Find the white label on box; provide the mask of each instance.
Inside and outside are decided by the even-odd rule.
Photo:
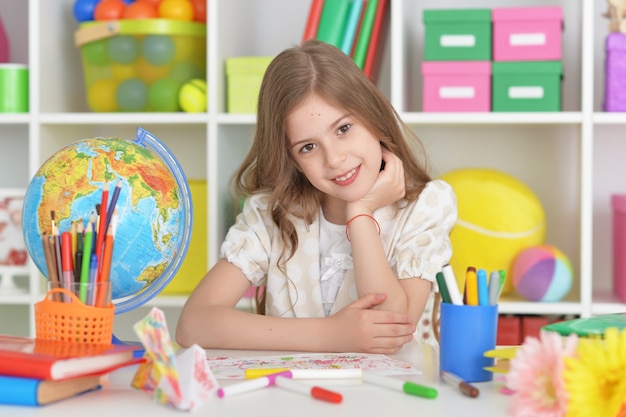
[[[441,87],[439,90],[439,97],[443,99],[470,99],[475,97],[475,88],[470,86],[456,86],[454,87]]]
[[[440,37],[440,46],[445,47],[474,47],[476,42],[474,35],[444,35]]]
[[[510,34],[509,41],[511,46],[540,46],[546,44],[546,37],[544,33],[520,33],[516,34]]]
[[[540,99],[544,97],[544,88],[540,86],[535,86],[529,87],[523,86],[525,87],[510,87],[508,90],[508,94],[509,98],[516,99]]]

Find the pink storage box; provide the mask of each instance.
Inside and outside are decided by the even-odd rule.
[[[489,112],[491,107],[491,61],[428,61],[422,63],[423,87],[423,112]]]
[[[535,7],[533,8],[496,8],[492,9],[493,31],[493,61],[535,61],[558,60],[562,59],[562,7]]]
[[[616,296],[626,303],[626,194],[616,194],[611,197],[613,212],[613,288]]]

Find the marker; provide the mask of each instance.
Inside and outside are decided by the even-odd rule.
[[[289,370],[277,373],[260,377],[258,378],[247,380],[243,382],[226,386],[218,389],[217,394],[219,398],[223,398],[264,388],[269,386],[274,385],[276,378],[281,375],[291,375]]]
[[[495,305],[498,303],[499,291],[499,286],[500,276],[497,271],[492,271],[490,274],[488,287],[489,297],[489,301],[490,305]]]
[[[244,370],[244,375],[246,379],[250,379],[281,372],[290,371],[292,375],[292,379],[343,379],[362,378],[362,370],[359,368],[344,368],[322,369],[299,369],[277,368],[250,368]]]
[[[487,306],[490,304],[489,301],[488,287],[486,271],[483,269],[479,269],[477,272],[477,280],[478,300],[478,304],[482,306]]]
[[[403,392],[407,394],[413,395],[425,398],[436,398],[438,393],[436,389],[434,388],[421,385],[411,382],[384,376],[374,374],[367,372],[363,372],[362,380],[365,382],[384,387],[394,390]]]
[[[456,375],[446,371],[442,371],[441,376],[444,381],[452,386],[457,388],[460,392],[469,397],[476,398],[479,394],[479,389],[476,387],[464,381]]]
[[[447,286],[450,297],[452,303],[456,305],[463,305],[463,299],[458,286],[454,272],[450,264],[446,264],[443,268],[443,273]]]
[[[478,305],[478,295],[477,276],[475,267],[469,266],[471,267],[467,267],[466,276],[465,291],[466,305]]]
[[[285,372],[287,373],[279,373],[275,379],[274,384],[279,387],[293,392],[303,394],[324,401],[334,403],[340,403],[342,400],[342,394],[316,386],[309,386],[293,380],[290,371]]]
[[[502,270],[499,270],[500,279],[499,282],[499,286],[498,299],[502,293],[504,285],[506,279],[506,275],[505,271],[501,269]]]
[[[449,292],[442,272],[437,272],[436,275],[436,279],[439,287],[439,291],[441,295],[442,301],[446,303],[451,303],[451,300]]]

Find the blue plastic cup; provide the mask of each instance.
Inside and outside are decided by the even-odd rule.
[[[494,359],[484,357],[484,352],[494,349],[496,345],[498,314],[498,305],[481,306],[463,305],[456,305],[448,303],[442,303],[440,317],[440,370],[450,372],[458,376],[467,382],[484,382],[493,380],[493,373],[483,369],[494,365]]]

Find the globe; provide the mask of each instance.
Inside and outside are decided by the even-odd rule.
[[[173,154],[157,137],[140,127],[134,140],[111,137],[96,137],[79,140],[64,147],[46,160],[32,178],[25,192],[22,223],[27,251],[40,272],[48,279],[42,238],[46,231],[51,231],[52,215],[59,231],[68,230],[73,222],[89,219],[101,201],[103,189],[108,186],[111,194],[118,182],[121,186],[116,206],[118,214],[110,276],[115,313],[120,314],[141,306],[159,293],[174,276],[180,267],[189,246],[192,228],[193,209],[189,185],[183,170]]]

